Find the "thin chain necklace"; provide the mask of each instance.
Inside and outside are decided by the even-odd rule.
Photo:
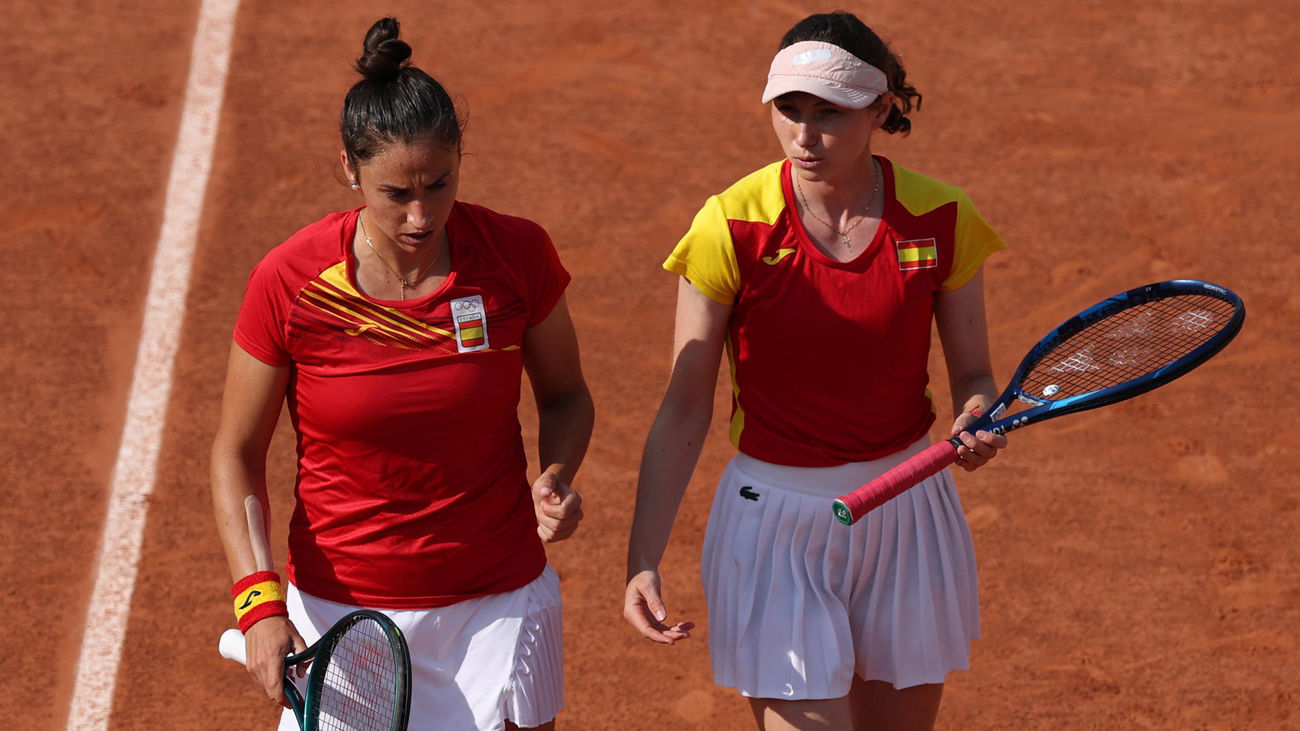
[[[852,239],[849,233],[868,217],[865,212],[845,230],[840,231],[838,227],[829,223],[816,214],[808,204],[802,189],[798,175],[792,174],[799,197],[805,211],[821,224],[831,230],[834,234],[838,235],[846,248],[852,250]],[[873,190],[871,196],[865,208],[869,211],[879,191],[881,175],[876,171],[876,164],[873,159],[872,163],[873,177]]]
[[[408,280],[401,275],[384,257],[379,254],[369,236],[360,214],[358,220],[365,242],[375,255],[396,277],[400,283],[402,300],[406,300],[405,292],[408,287],[412,288],[425,278],[440,258],[443,249],[438,249],[429,265],[415,278]]]

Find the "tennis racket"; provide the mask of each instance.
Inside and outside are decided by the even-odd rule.
[[[1181,377],[1220,351],[1241,329],[1245,315],[1244,303],[1233,291],[1198,280],[1175,280],[1152,284],[1115,295],[1079,313],[1043,337],[1022,360],[1008,386],[985,415],[965,429],[971,433],[981,430],[1002,434],[1040,421],[1124,401]],[[849,525],[910,487],[955,463],[960,440],[955,437],[935,444],[862,487],[833,501],[837,520]],[[1008,415],[1007,411],[1018,400],[1029,409]]]
[[[358,610],[342,618],[312,646],[303,652],[286,657],[283,686],[302,731],[350,730],[355,731],[404,731],[407,727],[410,705],[410,660],[406,643],[399,629],[387,616],[374,611]],[[221,656],[246,664],[244,637],[238,629],[229,629],[222,634],[219,644]],[[300,694],[292,678],[293,667],[311,661],[308,674],[305,694]]]

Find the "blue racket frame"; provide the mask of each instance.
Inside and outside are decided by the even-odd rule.
[[[1124,401],[1152,390],[1184,375],[1223,349],[1239,332],[1245,320],[1245,305],[1236,293],[1219,285],[1195,279],[1179,279],[1150,284],[1120,293],[1080,312],[1045,335],[1022,360],[1010,381],[1013,386],[1007,390],[989,412],[968,427],[967,431],[983,430],[1004,433],[1044,420]],[[1229,323],[1211,338],[1181,358],[1150,373],[1111,387],[1057,400],[1024,391],[1021,386],[1027,374],[1044,356],[1063,341],[1092,325],[1119,312],[1144,303],[1179,295],[1200,295],[1213,297],[1231,303],[1234,311]],[[999,419],[1013,400],[1018,400],[1033,408]],[[959,447],[960,443],[955,437],[949,441]]]
[[[966,427],[965,432],[989,431],[1002,434],[1041,421],[1126,400],[1157,388],[1187,373],[1224,348],[1240,331],[1246,314],[1241,298],[1225,287],[1198,280],[1182,279],[1155,283],[1117,294],[1079,313],[1045,335],[1024,357],[1006,388],[990,407],[990,411]],[[1124,311],[1149,302],[1187,295],[1206,297],[1231,306],[1230,314],[1215,306],[1215,314],[1229,319],[1204,339],[1180,343],[1178,350],[1166,351],[1159,362],[1191,348],[1181,356],[1146,373],[1135,367],[1109,378],[1073,377],[1068,370],[1086,373],[1095,343],[1082,338],[1077,366],[1073,356],[1058,365],[1067,365],[1059,382],[1044,384],[1036,367],[1073,336]],[[872,510],[956,461],[963,443],[956,437],[929,446],[861,487],[832,502],[834,514],[841,523],[849,526]],[[1101,330],[1103,336],[1123,335],[1121,328],[1131,328],[1136,335],[1145,323],[1139,317],[1130,320],[1116,319],[1116,330]],[[1116,358],[1142,352],[1116,349],[1109,352],[1100,352],[1114,365],[1125,365]],[[1027,410],[1003,417],[1016,400],[1032,407]],[[1054,399],[1063,383],[1072,395]],[[1024,389],[1027,381],[1042,394],[1030,394]],[[1117,378],[1132,374],[1121,383],[1111,383]],[[1128,363],[1135,366],[1143,362],[1139,359]]]

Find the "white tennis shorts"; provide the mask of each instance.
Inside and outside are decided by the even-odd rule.
[[[500,731],[507,719],[520,728],[534,727],[553,720],[563,706],[562,643],[562,615],[558,576],[549,565],[535,581],[515,591],[463,601],[450,606],[424,610],[381,610],[399,626],[408,644],[412,668],[412,698],[409,730],[414,731]],[[285,596],[290,618],[307,643],[312,644],[341,617],[359,608],[313,597],[288,584]],[[280,731],[299,731],[291,709],[281,713]]]
[[[885,681],[898,688],[943,682],[948,671],[967,668],[970,643],[979,636],[978,590],[973,544],[951,475],[946,470],[892,500],[849,527],[833,516],[832,501],[928,446],[927,437],[900,453],[875,461],[824,468],[802,468],[774,465],[740,454],[726,467],[715,497],[703,548],[702,575],[708,606],[708,635],[715,682],[751,697],[797,700],[838,698],[848,694],[855,674],[863,679]]]

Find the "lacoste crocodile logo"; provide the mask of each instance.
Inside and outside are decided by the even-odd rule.
[[[770,256],[762,257],[762,261],[766,264],[771,265],[775,265],[782,260],[795,252],[795,248],[778,248],[776,257]]]
[[[739,494],[744,499],[757,502],[761,494],[754,491],[751,486],[742,486],[739,490]]]

